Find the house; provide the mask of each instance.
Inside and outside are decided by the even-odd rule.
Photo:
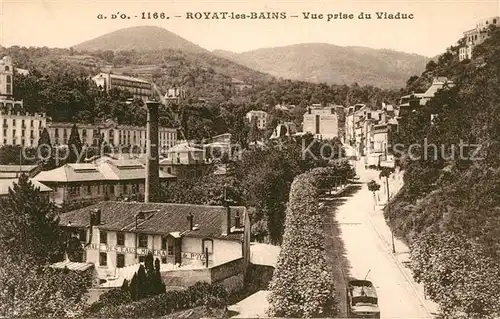
[[[267,112],[259,110],[253,110],[251,111],[250,111],[246,114],[246,118],[251,125],[255,120],[256,125],[259,130],[263,130],[267,128],[267,124],[268,116]]]
[[[0,180],[3,179],[8,179],[19,178],[19,176],[24,173],[28,175],[29,177],[33,177],[39,173],[41,169],[41,165],[0,165]]]
[[[68,233],[79,238],[84,248],[84,262],[95,264],[100,280],[116,279],[129,267],[138,267],[138,263],[144,262],[146,255],[150,253],[161,262],[161,271],[189,269],[220,269],[225,265],[248,265],[250,257],[250,220],[245,207],[235,206],[209,206],[185,204],[155,203],[131,203],[106,201],[61,215],[60,224]],[[185,272],[174,276],[199,276],[195,278],[183,278],[187,280],[201,280],[202,273]],[[167,280],[169,273],[161,275]]]
[[[206,158],[206,150],[194,146],[188,143],[181,143],[183,144],[178,144],[168,150],[167,151],[167,157],[159,161],[160,170],[167,173],[175,176],[179,179],[182,179],[194,177],[200,177],[209,174],[213,169],[213,163]]]
[[[138,199],[144,198],[146,169],[144,165],[135,160],[117,160],[105,159],[98,164],[86,163],[67,164],[49,171],[44,171],[35,176],[34,179],[45,184],[55,191],[51,194],[51,198],[57,205],[81,203],[90,203],[101,200],[110,200],[125,199],[131,197]],[[176,177],[161,171],[160,172],[160,183],[165,184],[175,181]]]
[[[5,197],[9,195],[9,188],[12,189],[14,188],[14,184],[17,184],[19,180],[18,178],[14,179],[1,179],[0,182],[0,198]],[[35,180],[31,179],[28,180],[34,185],[34,187],[39,189],[41,193],[41,195],[47,198],[50,198],[50,194],[51,194],[53,190],[49,187]]]
[[[472,52],[474,48],[478,45],[482,44],[489,36],[489,26],[493,25],[499,27],[500,25],[500,16],[496,16],[494,17],[486,18],[479,21],[476,25],[476,27],[463,33],[463,43],[459,49],[459,60],[461,61],[472,58]]]

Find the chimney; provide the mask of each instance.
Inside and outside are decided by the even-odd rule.
[[[238,209],[235,213],[235,228],[238,229],[241,227],[240,222],[240,217]]]
[[[158,118],[158,113],[159,103],[154,101],[146,101],[147,109],[147,137],[146,156],[147,154],[146,163],[145,190],[145,197],[144,202],[153,202],[157,200],[156,192],[160,188],[159,175],[158,129],[159,131]]]
[[[94,220],[95,224],[93,225],[100,225],[101,223],[101,210],[99,209],[95,209],[93,210],[94,216]]]
[[[193,216],[190,212],[189,215],[188,214],[187,219],[189,223],[189,230],[192,231],[193,229]]]
[[[222,221],[221,219],[221,234],[225,236],[231,233],[231,209],[228,203],[227,203],[225,207],[225,211],[221,214]]]

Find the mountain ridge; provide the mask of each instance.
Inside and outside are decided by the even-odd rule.
[[[374,85],[384,88],[391,88],[404,87],[407,79],[413,75],[421,73],[431,58],[412,53],[407,53],[389,49],[378,49],[356,46],[340,46],[332,44],[315,42],[316,43],[303,43],[284,46],[258,49],[237,53],[225,50],[214,50],[212,53],[262,72],[268,73],[274,76],[294,80],[300,80],[316,82],[323,82],[329,84],[348,84],[357,83],[361,85]]]
[[[430,58],[414,54],[401,52],[390,49],[378,49],[356,46],[345,47],[327,43],[302,43],[278,47],[263,48],[237,53],[225,50],[216,50],[210,51],[163,28],[155,26],[140,26],[116,30],[74,46],[74,50],[83,51],[151,51],[174,50],[196,54],[201,59],[206,59],[210,56],[224,59],[259,72],[265,73],[274,77],[315,83],[338,84],[350,84],[355,83],[393,89],[404,87],[408,78],[422,72]]]

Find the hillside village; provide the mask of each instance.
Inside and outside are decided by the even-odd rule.
[[[263,60],[263,52],[246,54],[212,53],[164,29],[155,30],[175,40],[173,51],[153,43],[140,54],[133,45],[157,27],[134,27],[127,47],[118,43],[116,35],[128,32],[126,28],[67,49],[1,47],[0,82],[0,247],[5,260],[1,262],[0,282],[8,287],[0,293],[0,316],[55,316],[112,317],[135,316],[160,317],[176,314],[186,317],[328,317],[497,318],[500,314],[498,269],[497,190],[498,160],[497,125],[500,42],[500,16],[482,20],[434,62],[413,57],[414,65],[400,74],[408,80],[397,89],[387,75],[372,69],[377,86],[366,81],[355,83],[302,80],[300,74],[278,79],[277,70],[266,70],[266,62],[251,70],[253,59]],[[421,76],[403,73],[420,68]],[[359,292],[354,284],[369,281]],[[476,150],[483,160],[471,159]],[[343,79],[358,77],[355,71]],[[469,152],[463,157],[464,141]]]

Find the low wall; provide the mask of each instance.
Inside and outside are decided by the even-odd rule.
[[[244,259],[240,258],[220,265],[207,268],[195,269],[181,269],[161,272],[161,276],[166,286],[173,286],[188,287],[195,284],[197,282],[220,283],[231,288],[239,285],[240,280],[243,286],[243,276],[245,268]]]

